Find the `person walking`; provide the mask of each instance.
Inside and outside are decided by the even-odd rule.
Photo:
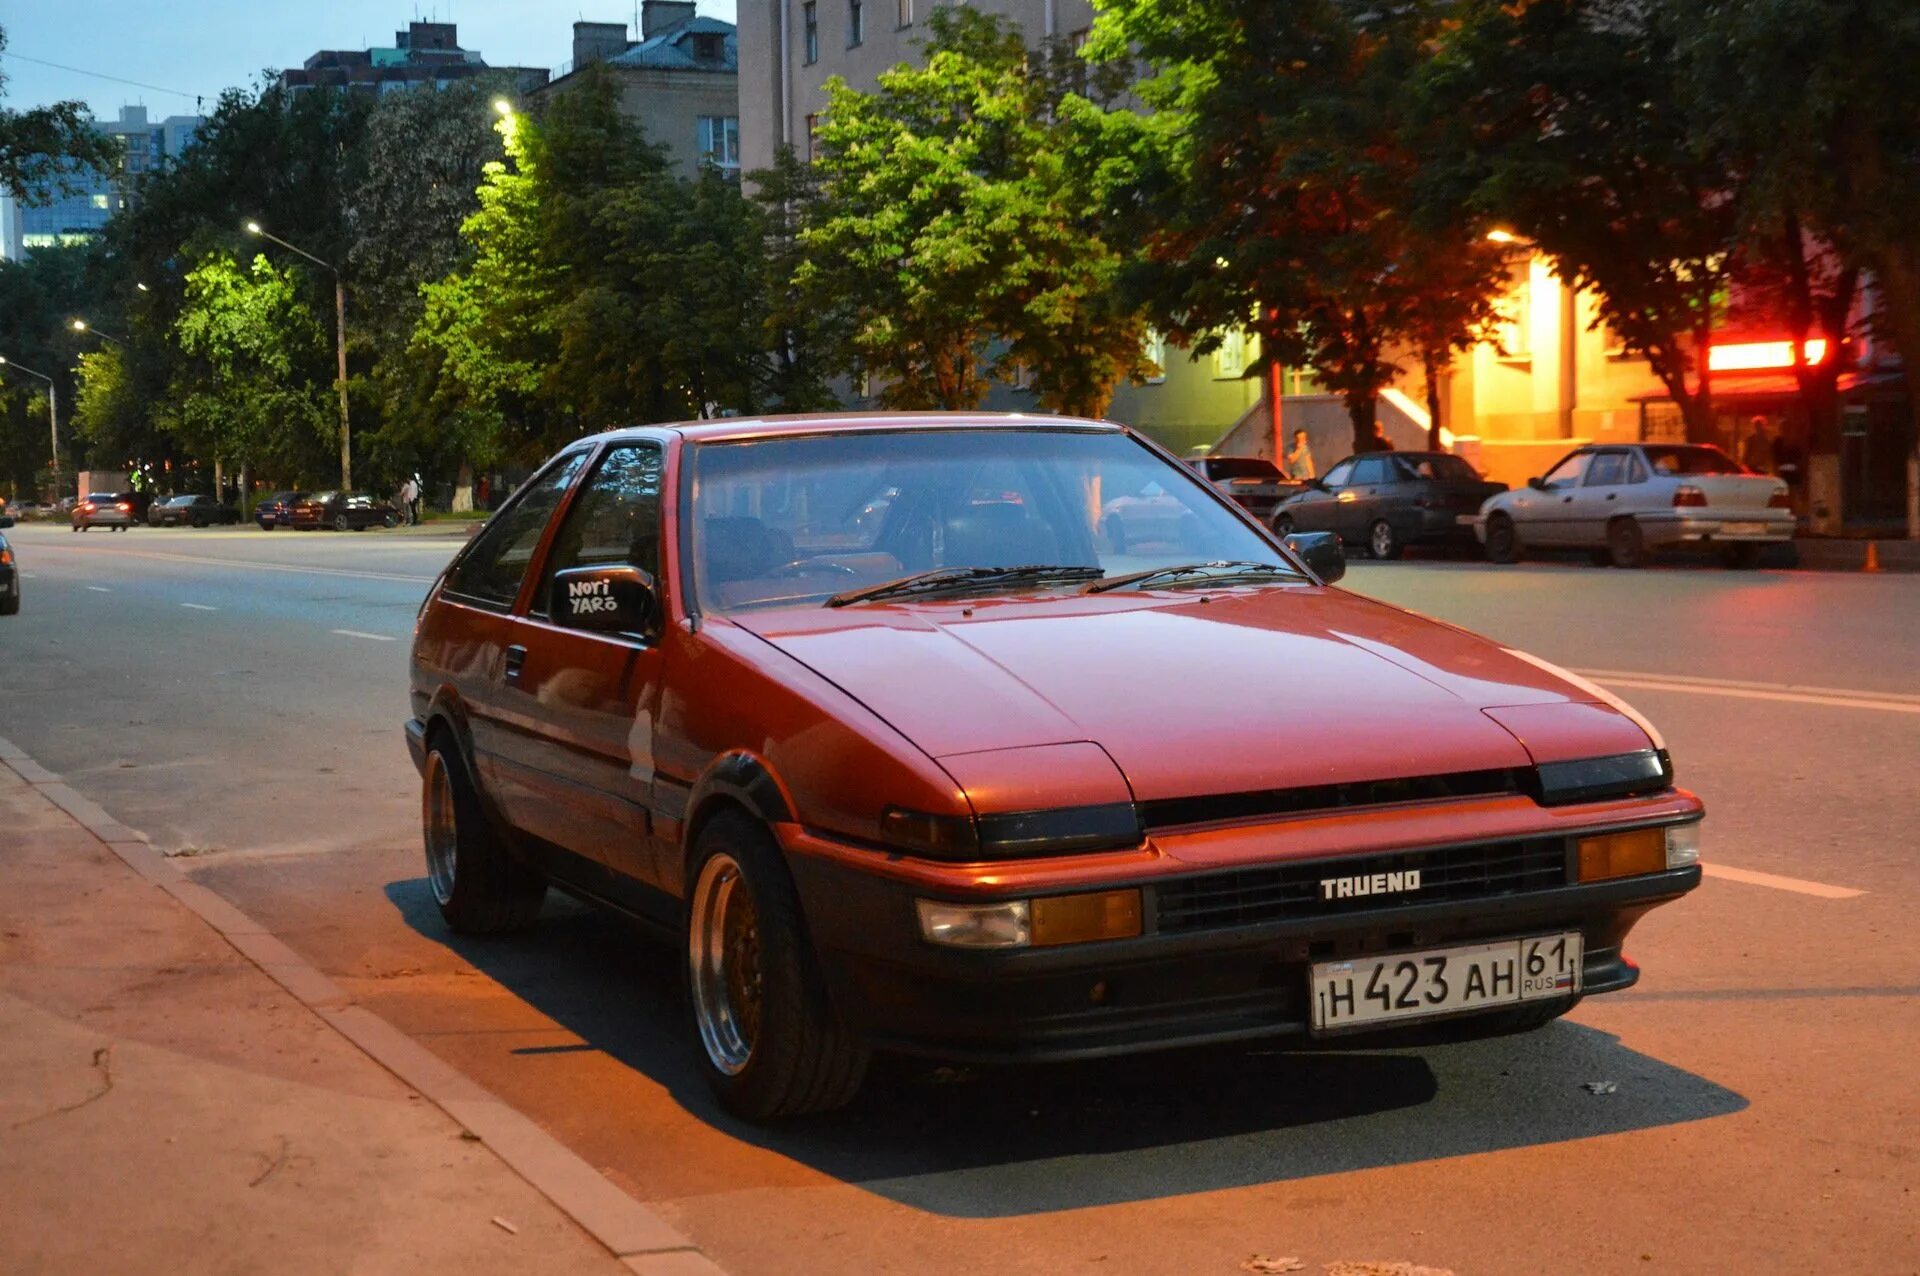
[[[402,481],[397,493],[401,520],[405,524],[410,524],[417,520],[416,504],[417,494],[417,486],[414,479],[410,477]]]
[[[421,504],[424,492],[423,483],[420,474],[416,471],[410,476],[411,494],[409,499],[410,511],[410,521],[415,524],[419,523],[421,516]]]
[[[1317,470],[1306,430],[1297,428],[1293,433],[1293,445],[1284,458],[1284,465],[1287,476],[1295,480],[1307,481],[1317,478]]]

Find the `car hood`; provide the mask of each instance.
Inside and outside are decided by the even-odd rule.
[[[837,685],[936,759],[1078,742],[1097,744],[1116,763],[1137,800],[1418,776],[1650,748],[1641,728],[1547,666],[1449,626],[1335,589],[1302,585],[1202,592],[1194,590],[795,608],[739,613],[729,618]],[[1535,705],[1521,714],[1486,711]]]

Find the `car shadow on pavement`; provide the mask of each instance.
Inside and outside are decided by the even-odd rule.
[[[389,883],[386,895],[418,933],[441,943],[581,1040],[661,1087],[692,1115],[732,1137],[905,1205],[954,1218],[997,1218],[1146,1200],[1661,1127],[1736,1113],[1748,1105],[1743,1097],[1704,1078],[1626,1048],[1612,1035],[1565,1020],[1521,1037],[1393,1049],[1282,1050],[1269,1043],[1187,1049],[1072,1064],[957,1069],[913,1060],[881,1059],[863,1094],[846,1110],[760,1128],[733,1119],[714,1103],[694,1065],[674,952],[617,920],[553,896],[536,931],[509,942],[462,939],[444,930],[422,879]]]

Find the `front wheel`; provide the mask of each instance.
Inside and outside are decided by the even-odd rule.
[[[1511,517],[1503,513],[1496,513],[1488,517],[1484,545],[1485,555],[1488,561],[1498,564],[1511,564],[1517,561],[1520,555],[1520,543],[1516,528]]]
[[[1631,518],[1618,518],[1607,527],[1607,546],[1611,561],[1615,567],[1626,569],[1638,568],[1645,564],[1646,558],[1643,532],[1636,521]]]
[[[345,532],[349,530],[351,525],[349,519],[345,514],[337,515],[333,522],[333,528],[338,532]]]
[[[423,831],[429,885],[441,915],[450,928],[461,934],[492,934],[524,929],[537,918],[547,889],[539,874],[512,857],[497,830],[489,823],[469,780],[459,750],[444,734],[430,746],[423,778]]]
[[[849,1103],[865,1079],[868,1049],[836,1019],[805,930],[799,900],[779,850],[766,829],[743,814],[730,812],[718,816],[698,837],[687,916],[688,1002],[699,1042],[701,1069],[723,1106],[738,1116],[755,1121],[834,1109]]]
[[[1402,550],[1401,542],[1391,525],[1385,519],[1374,521],[1369,533],[1369,549],[1372,557],[1378,560],[1388,561],[1399,558]]]
[[[397,523],[396,516],[389,514],[383,518],[383,526],[388,529],[394,528]]]

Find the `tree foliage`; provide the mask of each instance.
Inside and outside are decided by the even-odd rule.
[[[25,204],[33,205],[57,194],[69,194],[79,189],[77,179],[89,169],[113,172],[122,158],[117,142],[95,129],[86,106],[78,101],[64,101],[23,111],[0,108],[0,188]],[[5,96],[6,74],[0,70],[0,98]],[[5,30],[0,27],[0,53],[8,44]]]
[[[804,304],[845,314],[843,359],[876,375],[890,407],[977,407],[993,376],[1028,370],[1040,403],[1057,412],[1103,413],[1115,383],[1150,371],[1141,352],[1146,321],[1114,288],[1129,255],[1110,237],[1082,179],[1099,167],[1071,152],[1104,139],[1097,105],[1059,89],[1030,57],[1017,27],[973,9],[954,7],[933,10],[924,64],[885,71],[872,94],[830,80],[828,112],[817,133],[817,197],[798,237],[806,252],[794,276]]]
[[[1372,446],[1378,393],[1398,374],[1406,351],[1435,366],[1480,335],[1503,274],[1499,254],[1485,244],[1483,223],[1427,181],[1425,138],[1409,88],[1429,55],[1439,22],[1424,0],[1382,4],[1372,0],[1107,0],[1092,51],[1097,59],[1141,59],[1150,73],[1140,92],[1158,111],[1157,134],[1166,148],[1132,212],[1151,262],[1137,277],[1169,332],[1204,352],[1235,328],[1253,327],[1261,336],[1263,360],[1309,366],[1348,405],[1356,450]]]

